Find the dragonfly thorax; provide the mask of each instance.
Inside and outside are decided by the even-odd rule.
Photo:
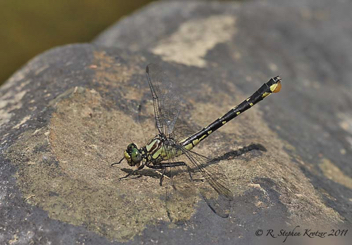
[[[171,137],[166,137],[166,135],[162,133],[161,133],[157,135],[145,146],[145,148],[147,161],[152,164],[155,165],[161,164],[162,161],[165,160],[171,159],[179,155],[177,149],[179,148],[177,145],[176,141]]]
[[[143,166],[146,163],[154,165],[158,164],[162,161],[172,158],[178,155],[175,150],[175,146],[176,142],[173,138],[168,138],[163,134],[159,134],[154,137],[146,146],[139,149],[135,143],[130,143],[124,153],[124,158],[130,166],[135,166],[139,167],[142,163]]]

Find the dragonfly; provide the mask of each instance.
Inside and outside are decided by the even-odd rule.
[[[146,68],[146,75],[153,101],[154,117],[157,134],[144,146],[139,148],[135,143],[130,143],[127,147],[121,160],[110,165],[120,164],[125,159],[129,166],[137,168],[120,179],[124,179],[132,175],[136,174],[145,167],[161,171],[160,184],[161,185],[167,169],[173,169],[181,166],[186,168],[188,172],[190,181],[193,181],[193,173],[199,173],[202,177],[202,184],[198,185],[204,199],[213,212],[219,216],[224,218],[228,217],[231,210],[231,204],[233,200],[233,195],[229,187],[228,181],[219,164],[214,164],[211,159],[193,151],[196,146],[210,135],[236,117],[273,93],[279,92],[281,88],[281,78],[278,76],[272,78],[261,86],[257,91],[241,103],[233,108],[225,114],[197,132],[190,135],[183,139],[178,137],[185,129],[180,120],[180,98],[174,90],[173,83],[166,79],[162,68],[156,64],[149,64]],[[177,160],[183,155],[182,161]]]

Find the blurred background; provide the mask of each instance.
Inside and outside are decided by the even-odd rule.
[[[0,85],[4,83],[11,75],[29,60],[44,51],[56,46],[72,43],[83,42],[89,42],[101,32],[109,26],[123,17],[153,1],[151,0],[134,0],[130,1],[122,0],[86,0],[82,1],[62,0],[58,1],[36,0],[27,1],[17,0],[0,0],[0,45],[1,49],[0,56]]]

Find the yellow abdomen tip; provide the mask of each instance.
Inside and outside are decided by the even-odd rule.
[[[281,89],[281,82],[280,80],[277,84],[277,85],[273,91],[273,93],[278,93]]]

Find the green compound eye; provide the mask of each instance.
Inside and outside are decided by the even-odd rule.
[[[124,153],[125,158],[130,166],[134,166],[140,163],[142,159],[142,156],[137,146],[133,143],[129,144],[125,152]]]
[[[137,148],[133,148],[131,153],[132,161],[136,163],[140,161],[141,160],[141,156],[139,150]]]
[[[133,148],[134,149],[138,147],[133,143],[132,143],[128,145],[127,150],[131,152],[132,152]]]

